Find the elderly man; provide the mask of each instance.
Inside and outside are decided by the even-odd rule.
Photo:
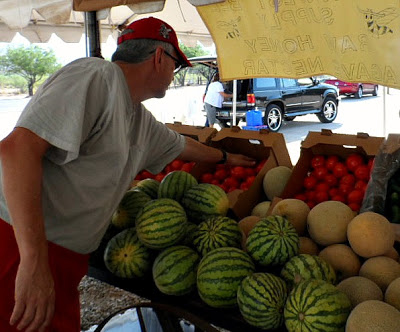
[[[80,332],[79,295],[76,287],[87,271],[88,254],[96,249],[107,227],[112,214],[135,175],[144,168],[156,173],[175,158],[216,163],[220,161],[238,165],[253,166],[255,161],[241,155],[227,154],[223,151],[206,146],[176,133],[157,121],[140,102],[153,97],[160,98],[164,96],[176,70],[191,64],[179,48],[175,31],[166,23],[153,17],[131,23],[118,39],[118,46],[110,62],[96,58],[79,59],[62,68],[44,83],[22,113],[14,130],[0,144],[1,169],[0,198],[0,331],[51,331]]]

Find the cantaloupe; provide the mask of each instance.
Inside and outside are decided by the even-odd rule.
[[[319,248],[317,244],[310,238],[308,237],[303,236],[299,237],[299,254],[303,254],[318,255],[319,253]]]
[[[266,217],[271,204],[271,201],[264,201],[255,205],[251,212],[252,217],[253,216]]]
[[[354,213],[350,207],[339,201],[324,201],[313,207],[310,211],[307,218],[307,226],[310,237],[318,244],[325,246],[333,244],[346,242],[347,238],[347,226],[354,217]]]
[[[272,168],[265,173],[263,180],[263,185],[264,191],[268,199],[272,201],[273,197],[279,197],[283,191],[291,175],[292,171],[289,167],[285,166],[278,166]]]
[[[303,201],[298,199],[284,199],[275,204],[271,212],[271,215],[278,215],[286,218],[294,226],[296,230],[299,235],[304,235],[306,229],[307,223],[307,217],[310,210],[309,206]]]
[[[400,260],[399,259],[399,254],[395,248],[393,246],[390,250],[383,255],[384,256],[394,259],[396,261]]]
[[[400,332],[400,311],[388,304],[382,301],[372,300],[368,301],[365,301],[356,306],[351,312],[347,320],[345,332]]]
[[[366,258],[383,255],[389,251],[393,247],[395,239],[395,235],[389,221],[383,216],[374,212],[363,212],[356,216],[348,225],[347,234],[348,240],[353,250],[359,255]]]
[[[247,237],[249,232],[252,230],[255,225],[261,218],[262,217],[256,216],[247,216],[239,221],[238,225],[239,227],[243,232],[246,237]]]
[[[334,268],[337,275],[338,281],[354,276],[358,275],[361,265],[360,259],[348,245],[342,244],[334,244],[324,248],[319,254],[319,256],[330,264]]]
[[[390,283],[396,279],[400,277],[400,264],[394,260],[388,257],[384,256],[378,256],[367,259],[362,265],[359,272],[359,275],[367,278],[373,281],[385,292]]]
[[[345,293],[348,297],[351,303],[353,308],[362,302],[369,300],[376,300],[383,301],[383,293],[379,286],[371,280],[367,278],[359,276],[355,276],[342,280],[337,286],[337,288]]]
[[[385,302],[393,306],[397,309],[400,310],[400,277],[392,281],[387,288],[385,292],[384,299]]]

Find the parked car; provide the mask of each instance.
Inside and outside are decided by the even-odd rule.
[[[370,83],[353,83],[347,82],[334,78],[330,78],[325,80],[324,79],[324,83],[329,84],[336,86],[339,90],[340,95],[353,96],[358,99],[363,97],[366,94],[371,94],[376,97],[378,93],[378,85]]]
[[[278,132],[284,121],[291,121],[297,116],[311,114],[315,114],[321,122],[326,123],[333,122],[336,118],[338,113],[339,95],[338,89],[334,86],[322,83],[314,78],[297,79],[289,78],[271,78],[254,78],[239,80],[236,81],[237,86],[236,101],[236,124],[240,121],[246,121],[246,115],[248,111],[255,110],[262,111],[263,124],[268,126],[268,130]],[[233,99],[224,101],[221,109],[216,116],[222,126],[227,126],[232,124],[233,116]],[[206,90],[213,77],[218,70],[216,57],[205,56],[207,57],[197,57],[189,59],[193,64],[201,64],[210,67],[211,69]],[[232,93],[233,89],[233,81],[225,82],[225,91]]]

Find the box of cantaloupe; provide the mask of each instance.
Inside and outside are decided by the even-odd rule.
[[[279,133],[270,132],[266,130],[254,131],[243,130],[237,126],[230,128],[222,128],[210,141],[210,145],[216,148],[224,149],[226,152],[246,155],[259,161],[266,160],[265,164],[258,173],[251,186],[246,190],[238,189],[228,193],[230,204],[230,209],[237,219],[241,219],[251,214],[252,208],[259,202],[266,200],[265,194],[263,188],[263,178],[267,171],[272,168],[280,165],[292,168],[292,165],[283,134]],[[193,169],[192,173],[195,177],[200,178],[201,174],[211,170],[209,169],[216,165],[198,164]]]
[[[166,123],[165,125],[169,128],[177,132],[182,135],[190,137],[204,144],[209,145],[211,139],[216,135],[218,131],[214,128],[207,127],[203,126],[198,126],[184,125],[180,122],[176,122],[172,123]]]
[[[353,135],[349,134],[342,134],[334,133],[330,130],[323,129],[321,132],[309,132],[307,136],[301,144],[300,156],[296,164],[293,168],[292,173],[280,198],[292,198],[302,190],[304,180],[311,168],[311,161],[315,155],[319,155],[330,156],[335,155],[344,160],[350,155],[354,153],[358,153],[367,157],[375,157],[378,153],[381,146],[384,141],[384,137],[374,137],[370,136],[366,133],[358,133]]]

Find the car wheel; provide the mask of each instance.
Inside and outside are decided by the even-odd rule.
[[[372,95],[375,96],[379,95],[378,94],[378,86],[376,85],[375,84],[374,89]]]
[[[359,86],[359,87],[356,93],[355,92],[355,97],[358,99],[362,98],[363,94],[363,90],[362,86]]]
[[[297,117],[295,116],[285,116],[284,119],[286,121],[292,121]]]
[[[323,103],[321,112],[317,114],[317,116],[320,122],[325,123],[330,123],[334,121],[337,116],[338,109],[337,108],[337,104],[336,100],[332,97],[327,97]]]
[[[264,125],[267,125],[269,130],[273,132],[277,132],[281,128],[283,120],[283,113],[281,107],[275,104],[270,104],[266,109],[264,119]]]

